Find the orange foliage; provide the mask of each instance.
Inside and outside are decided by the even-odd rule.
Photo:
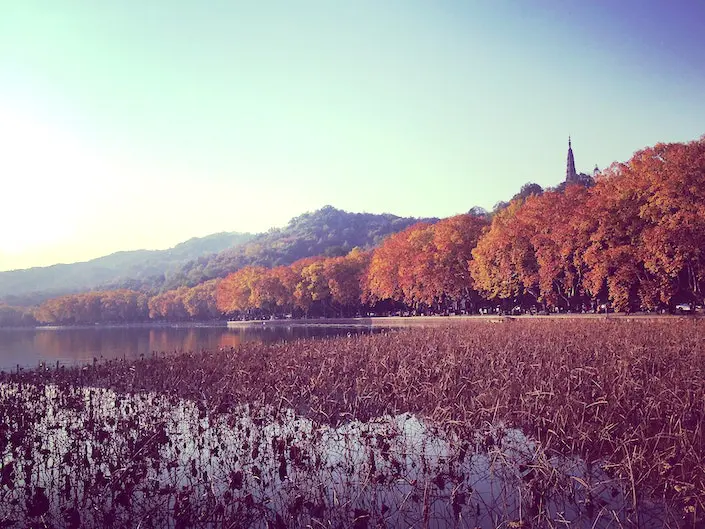
[[[147,296],[139,292],[127,290],[117,290],[113,291],[101,291],[62,296],[45,301],[35,312],[35,317],[40,323],[51,324],[82,324],[99,322],[108,323],[114,323],[146,320],[148,315],[147,302]]]
[[[584,298],[608,297],[616,310],[672,306],[675,299],[702,302],[705,280],[705,139],[685,144],[660,144],[638,152],[627,163],[614,165],[600,176],[595,187],[567,186],[564,192],[550,192],[516,201],[495,216],[490,229],[474,251],[471,272],[478,288],[489,298],[517,298],[529,294],[551,305],[562,303],[569,306]]]
[[[264,267],[247,266],[228,276],[219,283],[216,290],[216,303],[219,310],[224,313],[243,312],[255,307],[254,302],[257,295],[253,296],[253,290],[258,282],[266,271]]]
[[[468,270],[468,264],[472,257],[472,251],[487,224],[485,218],[472,215],[459,215],[441,221],[433,225],[419,223],[387,238],[381,246],[373,252],[365,279],[365,292],[364,299],[373,302],[386,299],[402,302],[410,306],[438,306],[449,302],[458,302],[472,296],[473,282]]]
[[[357,307],[361,302],[362,293],[361,282],[364,273],[370,261],[372,253],[355,247],[347,256],[328,259],[324,260],[324,275],[327,279],[331,300],[342,311]]]
[[[686,144],[661,144],[639,151],[626,163],[616,164],[599,176],[595,186],[567,185],[565,189],[517,198],[494,215],[490,226],[486,217],[467,214],[444,219],[435,224],[419,223],[387,238],[373,253],[355,249],[342,258],[311,257],[271,269],[249,265],[223,279],[161,293],[148,301],[144,294],[126,290],[69,295],[46,301],[35,311],[37,320],[46,323],[78,323],[139,321],[148,318],[170,320],[216,318],[220,313],[262,315],[287,313],[354,314],[362,304],[389,300],[422,310],[440,310],[472,304],[481,293],[487,299],[527,300],[574,309],[608,299],[616,309],[661,308],[683,301],[703,302],[705,283],[705,138]]]
[[[596,219],[596,225],[585,253],[585,263],[590,270],[588,276],[593,292],[605,286],[616,307],[624,309],[636,304],[651,307],[670,303],[676,294],[682,299],[702,300],[705,276],[705,139],[685,144],[661,144],[639,151],[627,163],[614,165],[605,177],[600,179],[592,194],[590,207]]]

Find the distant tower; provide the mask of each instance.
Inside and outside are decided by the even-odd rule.
[[[572,149],[570,135],[569,137],[569,147],[567,157],[566,183],[578,183],[578,176],[575,167],[574,157]]]

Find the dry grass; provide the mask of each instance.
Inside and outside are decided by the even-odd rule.
[[[667,499],[692,520],[702,519],[705,503],[705,324],[698,321],[634,322],[575,320],[567,321],[510,321],[496,325],[480,322],[437,328],[425,328],[322,340],[308,340],[270,344],[246,343],[234,350],[155,356],[133,362],[111,361],[83,368],[25,372],[3,376],[0,381],[36,385],[55,382],[59,387],[92,386],[110,388],[119,393],[148,391],[194,401],[206,417],[230,411],[242,404],[273,409],[293,409],[297,414],[331,425],[408,412],[431,420],[435,424],[462,435],[498,423],[519,427],[539,440],[545,452],[581,457],[601,465],[628,484],[628,498],[634,506],[646,495]]]

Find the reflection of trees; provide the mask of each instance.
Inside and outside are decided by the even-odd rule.
[[[71,329],[49,330],[37,330],[34,339],[34,346],[42,356],[74,361],[90,361],[94,357],[116,358],[125,357],[133,357],[149,348],[149,342],[147,329],[124,328],[102,328],[100,329]]]
[[[220,335],[218,342],[218,347],[223,348],[236,347],[240,345],[242,341],[242,339],[239,333],[228,332]]]
[[[94,358],[136,358],[156,352],[191,351],[237,347],[243,342],[260,341],[269,342],[307,337],[346,334],[350,330],[340,328],[268,327],[241,329],[228,329],[224,327],[187,327],[183,328],[165,327],[152,328],[138,327],[101,327],[92,328],[37,329],[0,331],[0,364],[6,358],[13,357],[12,363],[31,354],[34,364],[37,357],[50,363],[58,360],[62,362],[91,362]]]
[[[217,349],[221,347],[233,347],[239,345],[241,341],[238,334],[230,332],[226,328],[218,327],[190,327],[188,328],[159,328],[150,330],[150,352],[199,351],[206,349]]]
[[[0,329],[0,352],[4,349],[9,349],[10,346],[17,347],[27,347],[31,345],[34,339],[35,331],[33,330],[4,330]]]

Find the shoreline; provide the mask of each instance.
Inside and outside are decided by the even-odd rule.
[[[518,315],[454,315],[444,316],[440,315],[418,316],[381,316],[338,318],[312,318],[252,320],[223,320],[196,322],[161,322],[105,323],[70,325],[49,325],[0,327],[0,331],[46,330],[53,331],[78,329],[135,328],[217,328],[221,327],[234,328],[258,326],[335,326],[398,327],[424,325],[434,325],[467,321],[481,321],[494,323],[518,320],[569,320],[574,319],[636,321],[664,321],[678,319],[705,319],[705,314],[674,314],[628,313],[586,314],[569,313],[565,314],[533,315],[528,314]]]
[[[608,320],[631,321],[671,321],[675,319],[704,319],[705,315],[699,314],[690,315],[610,313],[606,314],[566,314],[544,315],[460,315],[442,316],[438,315],[426,316],[383,316],[344,318],[293,319],[255,320],[227,320],[227,328],[240,328],[256,326],[329,326],[390,327],[420,326],[427,325],[441,325],[451,323],[478,321],[489,323],[497,323],[513,321],[552,320],[571,320],[575,319],[604,321]]]

